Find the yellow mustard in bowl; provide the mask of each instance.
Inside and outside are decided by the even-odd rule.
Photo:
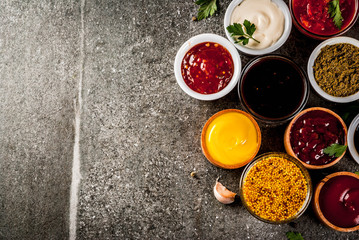
[[[228,109],[219,112],[212,116],[206,123],[202,131],[201,145],[204,154],[209,161],[216,166],[228,169],[233,169],[241,167],[245,165],[255,157],[260,147],[261,141],[261,135],[259,127],[256,121],[248,113],[235,109]]]

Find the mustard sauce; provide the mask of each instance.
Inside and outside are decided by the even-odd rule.
[[[260,139],[258,139],[258,133],[256,127],[249,117],[239,112],[228,112],[223,114],[222,114],[212,120],[208,126],[205,135],[205,143],[209,154],[213,159],[215,161],[228,166],[241,164],[245,165],[249,160],[253,158],[257,151]]]

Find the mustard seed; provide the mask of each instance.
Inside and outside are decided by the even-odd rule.
[[[264,219],[272,221],[282,221],[293,217],[302,207],[305,201],[307,193],[307,182],[300,168],[290,161],[281,157],[268,157],[268,158],[258,162],[250,169],[245,179],[243,187],[243,196],[248,206],[255,214]]]

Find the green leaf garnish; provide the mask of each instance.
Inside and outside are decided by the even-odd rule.
[[[335,155],[335,157],[338,157],[342,155],[345,151],[347,147],[347,145],[333,144],[329,146],[330,147],[325,148],[323,152],[328,155],[331,156]]]
[[[359,175],[359,171],[356,171],[355,174]]]
[[[227,27],[227,31],[231,34],[231,36],[235,42],[236,43],[241,43],[242,45],[246,45],[249,43],[249,39],[251,39],[257,42],[257,43],[261,43],[260,42],[252,37],[253,34],[256,30],[256,28],[254,24],[247,20],[245,20],[243,24],[243,26],[239,23],[235,23]],[[244,32],[243,27],[244,25],[245,30]]]
[[[339,0],[333,0],[329,2],[329,6],[328,13],[329,13],[331,18],[333,18],[333,21],[335,25],[338,29],[341,29],[343,22],[343,17],[342,17],[340,8],[339,4]]]
[[[304,239],[300,233],[294,232],[287,232],[286,235],[288,239],[289,240],[304,240]]]
[[[198,11],[197,20],[199,21],[213,15],[217,10],[217,6],[216,1],[218,0],[198,0],[194,3],[201,6],[200,7]]]
[[[343,120],[348,124],[350,124],[350,123],[359,111],[359,105],[356,103],[348,106],[344,106],[341,110],[341,115]]]

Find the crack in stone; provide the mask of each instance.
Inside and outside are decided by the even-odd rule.
[[[69,240],[76,240],[77,220],[78,194],[81,177],[80,166],[81,168],[80,159],[80,131],[81,123],[82,101],[82,82],[83,82],[85,54],[84,49],[85,36],[84,23],[84,11],[86,0],[81,0],[81,20],[80,43],[80,71],[78,87],[78,95],[77,100],[78,101],[74,100],[75,108],[75,135],[73,155],[72,178],[71,184],[70,197],[69,222]]]

